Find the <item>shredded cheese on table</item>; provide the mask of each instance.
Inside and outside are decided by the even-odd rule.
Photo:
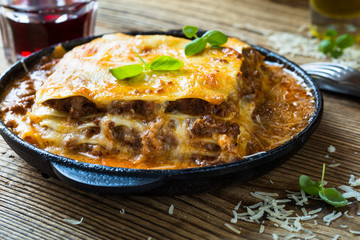
[[[349,182],[350,186],[355,187],[360,186],[360,178],[358,178],[356,179],[354,175],[351,174],[350,177]]]
[[[307,196],[304,191],[297,192],[285,190],[287,198],[283,199],[276,199],[279,195],[279,193],[258,191],[250,192],[250,195],[261,201],[248,206],[242,205],[241,201],[232,209],[233,217],[229,222],[237,224],[238,220],[248,222],[255,222],[259,224],[259,233],[263,233],[267,224],[264,219],[266,219],[272,223],[275,227],[284,229],[291,233],[288,235],[281,236],[281,239],[316,239],[318,235],[309,230],[304,228],[303,221],[307,221],[313,219],[313,224],[314,226],[318,225],[319,214],[324,210],[321,207],[316,209],[310,210],[304,206],[309,203],[309,199],[316,200],[320,200],[322,199]],[[339,211],[334,211],[321,217],[326,226],[330,226],[332,222],[342,217],[343,215],[348,218],[354,218],[354,216],[350,215],[348,210],[343,212]],[[360,192],[355,190],[350,186],[343,185],[338,188],[344,191],[343,196],[346,198],[353,198],[360,199]],[[286,209],[286,203],[290,202],[294,202],[296,206],[302,206],[297,211]],[[354,175],[350,175],[349,185],[357,186],[360,178],[356,179]],[[273,239],[280,239],[279,233],[272,233]],[[360,234],[360,231],[353,230],[349,230],[349,232],[356,235]],[[345,229],[350,227],[344,224],[340,224],[339,227]],[[334,240],[338,239],[342,236],[338,234],[333,237]],[[360,217],[360,211],[355,214]],[[302,216],[298,214],[301,212]]]
[[[174,210],[174,206],[175,205],[171,204],[168,211],[169,214],[172,215]]]

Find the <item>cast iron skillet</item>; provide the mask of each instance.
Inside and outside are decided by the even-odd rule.
[[[265,173],[278,166],[295,154],[305,143],[318,126],[322,117],[323,105],[322,95],[317,85],[305,71],[292,62],[268,50],[257,46],[252,46],[265,56],[267,61],[279,63],[302,78],[311,90],[315,100],[315,111],[306,128],[291,140],[272,150],[254,155],[240,161],[214,166],[175,170],[149,170],[133,169],[110,167],[80,162],[41,150],[21,139],[11,131],[0,120],[0,132],[6,142],[19,156],[41,172],[49,176],[57,177],[68,184],[80,189],[98,193],[113,194],[163,194],[172,195],[199,192],[221,185],[236,178],[244,181],[252,179]],[[0,89],[4,89],[10,82],[25,72],[22,62],[19,61],[0,77]],[[40,61],[42,56],[48,56],[52,53],[54,46],[39,51],[29,56],[23,60],[26,66],[30,68]],[[97,37],[88,37],[63,43],[63,47],[67,50],[92,40]],[[132,32],[128,34],[163,34],[184,37],[180,29],[166,32]]]

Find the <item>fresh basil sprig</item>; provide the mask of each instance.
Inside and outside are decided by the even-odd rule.
[[[330,29],[325,32],[325,39],[320,42],[317,49],[325,54],[330,54],[331,57],[336,58],[340,57],[343,53],[343,50],[351,46],[355,43],[355,37],[349,34],[343,34],[339,36],[336,30]]]
[[[110,73],[116,78],[120,80],[126,79],[129,78],[134,77],[140,74],[144,71],[144,68],[142,64],[133,64],[131,65],[127,65],[120,67],[112,69],[110,69]]]
[[[172,71],[179,70],[184,64],[183,62],[173,57],[169,56],[162,56],[158,57],[151,62],[150,67],[151,70],[166,71]]]
[[[348,202],[342,195],[339,191],[334,188],[324,188],[325,163],[323,166],[322,177],[321,182],[316,181],[312,181],[309,177],[305,175],[301,175],[299,179],[299,181],[300,189],[304,191],[306,193],[313,196],[319,195],[320,198],[327,203],[333,206],[337,207],[341,207],[346,206]]]
[[[305,175],[301,175],[299,179],[300,188],[306,193],[312,196],[317,196],[318,194],[321,189],[321,183],[317,181],[312,181],[309,177]]]
[[[116,78],[120,80],[126,79],[137,76],[144,72],[144,71],[147,72],[151,70],[156,71],[172,71],[179,70],[184,64],[182,61],[170,56],[160,56],[155,59],[150,63],[146,63],[141,57],[138,53],[136,53],[139,58],[143,64],[134,64],[122,66],[117,68],[109,69],[110,73]]]
[[[195,38],[194,40],[186,45],[184,51],[185,51],[185,55],[188,56],[194,55],[202,51],[206,48],[207,43],[208,43],[213,47],[218,47],[223,44],[227,42],[228,38],[225,34],[217,30],[215,30],[207,31],[202,37],[198,37],[197,35],[198,29],[196,26],[191,26],[187,25],[189,26],[184,26],[182,30],[186,37],[191,38]]]

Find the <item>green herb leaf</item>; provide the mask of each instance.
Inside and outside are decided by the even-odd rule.
[[[184,26],[182,30],[187,37],[190,38],[194,37],[197,38],[190,43],[186,45],[184,50],[186,56],[194,55],[200,52],[206,47],[207,43],[208,43],[214,47],[218,47],[218,46],[226,43],[228,39],[226,35],[219,31],[215,30],[208,31],[200,38],[197,37],[196,33],[198,32],[198,28],[194,26]]]
[[[228,37],[223,33],[217,30],[210,30],[212,31],[208,31],[201,37],[203,38],[210,44],[214,46],[218,46],[226,43],[228,39]]]
[[[194,55],[200,52],[205,49],[207,42],[202,38],[198,38],[194,40],[186,45],[184,51],[186,56]]]
[[[338,34],[338,32],[337,31],[333,29],[330,29],[325,32],[325,36],[333,38],[337,36]]]
[[[342,194],[335,189],[333,188],[323,188],[324,184],[325,168],[326,166],[324,162],[323,167],[321,183],[321,186],[320,184],[321,190],[319,191],[319,195],[321,199],[329,204],[334,206],[336,207],[340,207],[345,206],[348,202],[342,195]]]
[[[354,36],[353,36],[349,34],[344,34],[337,37],[336,42],[337,46],[342,49],[343,49],[347,48],[351,46],[355,43],[355,39]]]
[[[318,49],[319,51],[324,53],[326,54],[332,51],[335,46],[335,42],[333,40],[325,39],[326,40],[322,40],[319,44]]]
[[[343,53],[344,52],[340,49],[334,49],[330,51],[330,55],[334,58],[339,58]]]
[[[305,192],[313,196],[319,195],[322,200],[331,205],[337,207],[342,207],[347,205],[348,201],[343,197],[341,193],[334,188],[324,188],[325,164],[323,164],[323,168],[322,173],[321,182],[313,181],[307,176],[305,175],[301,175],[299,179],[299,184],[301,189]]]
[[[348,202],[342,195],[339,191],[334,188],[326,188],[319,192],[319,195],[322,200],[333,206],[337,207],[341,207],[346,206]]]
[[[112,69],[110,69],[111,74],[116,78],[120,80],[126,79],[129,78],[134,77],[140,74],[144,71],[144,68],[142,64],[133,64],[131,65],[127,65],[120,67]]]
[[[309,177],[305,175],[301,175],[299,179],[299,181],[300,189],[304,191],[306,193],[312,196],[317,196],[321,188],[321,183],[317,181],[312,181]]]
[[[324,185],[324,183],[325,170],[326,166],[325,163],[323,163],[323,167],[322,174],[321,183],[320,186],[322,192]]]
[[[169,71],[176,70],[180,69],[184,64],[183,62],[173,57],[169,56],[160,56],[153,60],[150,66],[150,69],[153,70],[165,70]]]
[[[196,33],[198,32],[198,28],[196,26],[186,25],[188,26],[184,26],[182,30],[186,37],[191,38],[195,37],[196,39],[197,37]]]
[[[319,51],[325,53],[323,54],[328,54],[333,58],[339,58],[343,53],[343,49],[347,48],[351,46],[355,43],[355,37],[350,34],[343,34],[337,37],[336,37],[338,34],[336,30],[331,29],[326,31],[325,36],[328,39],[322,40],[319,44],[318,49]]]

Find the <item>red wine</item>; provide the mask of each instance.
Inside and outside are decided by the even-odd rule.
[[[70,5],[54,8],[30,9],[25,11],[22,9],[20,13],[19,9],[11,5],[7,7],[12,10],[12,14],[8,14],[4,17],[2,15],[2,22],[8,29],[8,31],[2,31],[5,45],[5,47],[8,47],[6,54],[10,54],[13,62],[14,54],[17,59],[28,56],[33,52],[54,44],[77,38],[88,36],[93,33],[94,22],[96,7],[93,7],[94,1],[87,1],[89,2],[73,3]],[[7,39],[8,43],[6,42],[5,38]],[[8,52],[12,50],[14,52]]]

